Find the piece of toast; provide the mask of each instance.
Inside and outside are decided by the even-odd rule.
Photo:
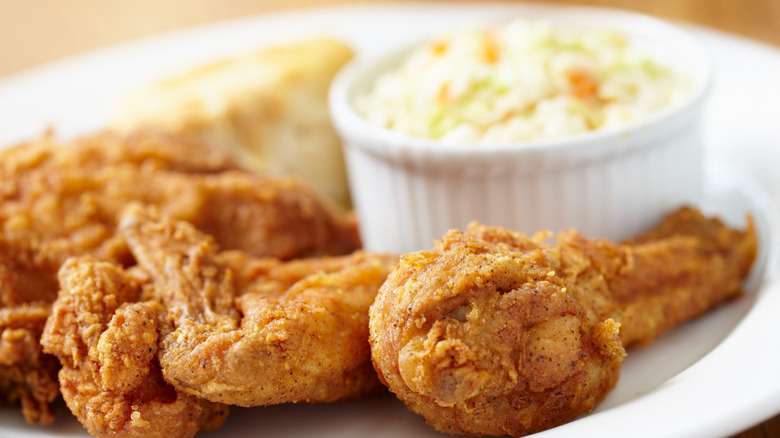
[[[234,153],[240,164],[249,169],[274,175],[293,174],[312,184],[320,195],[348,209],[350,202],[340,140],[332,127],[328,111],[327,98],[330,82],[338,71],[353,55],[351,49],[339,41],[323,38],[276,46],[202,66],[173,77],[169,77],[131,94],[119,106],[112,128],[125,131],[146,126],[190,136],[228,148]]]

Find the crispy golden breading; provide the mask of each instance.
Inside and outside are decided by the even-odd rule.
[[[119,214],[129,202],[136,201],[155,206],[171,216],[192,222],[196,227],[214,236],[223,248],[243,250],[258,256],[289,258],[312,255],[348,253],[360,246],[356,221],[352,214],[339,211],[320,201],[311,189],[291,179],[272,179],[239,171],[224,152],[154,132],[141,132],[126,136],[104,133],[61,145],[50,137],[0,152],[0,308],[12,309],[27,303],[51,304],[57,293],[57,270],[69,256],[87,255],[124,264],[133,262],[123,238],[115,234]],[[46,356],[33,353],[37,343],[30,337],[28,360],[21,364],[6,359],[0,369],[0,400],[12,403],[23,400],[25,416],[29,422],[51,422],[52,416],[46,411],[35,412],[34,406],[48,406],[52,395],[48,390],[56,380],[56,374],[50,372],[48,380],[40,373],[53,367],[35,361]],[[41,333],[42,319],[29,333]]]
[[[56,359],[41,352],[39,340],[49,307],[57,292],[56,272],[67,256],[91,252],[110,259],[123,259],[127,253],[124,245],[117,245],[106,230],[105,218],[96,211],[89,187],[81,184],[95,171],[115,166],[140,169],[187,173],[212,173],[236,168],[231,158],[224,152],[185,142],[161,134],[139,133],[122,137],[109,134],[95,135],[67,145],[58,144],[50,134],[39,140],[0,151],[0,311],[3,315],[0,334],[0,403],[20,403],[27,422],[47,424],[53,421],[54,413],[51,403],[59,396]],[[76,209],[65,214],[71,207]]]
[[[456,434],[481,435],[523,435],[555,426],[593,409],[617,381],[624,352],[619,340],[617,323],[606,317],[604,310],[583,299],[577,291],[578,284],[561,277],[565,262],[560,253],[520,234],[474,225],[466,232],[454,231],[448,232],[434,250],[407,254],[382,287],[370,312],[371,347],[373,360],[384,382],[412,410],[420,414],[439,431]],[[588,287],[605,287],[589,281]]]
[[[53,421],[54,415],[52,403],[60,395],[56,375],[59,366],[55,358],[42,353],[39,343],[40,335],[49,312],[49,302],[44,303],[28,303],[0,308],[0,384],[1,404],[9,403],[13,404],[21,403],[23,413],[28,422],[47,424]]]
[[[256,259],[239,252],[219,253],[213,240],[187,223],[159,216],[136,205],[130,208],[123,218],[120,229],[141,269],[149,272],[154,293],[167,310],[174,329],[161,339],[160,362],[165,379],[181,391],[218,402],[249,406],[301,401],[326,402],[362,396],[378,390],[381,386],[371,364],[368,342],[368,309],[378,289],[396,262],[396,257],[357,252],[349,256],[299,260],[284,263],[274,259]]]
[[[730,229],[717,218],[707,218],[696,209],[683,208],[666,217],[656,228],[619,245],[601,240],[589,240],[573,232],[562,233],[558,243],[572,254],[584,254],[608,282],[609,296],[616,306],[611,316],[621,323],[620,336],[624,345],[649,344],[660,335],[682,322],[700,315],[722,301],[739,296],[742,292],[741,282],[747,277],[757,254],[758,244],[754,222],[749,218],[745,230]]]
[[[36,142],[21,145],[0,151],[0,276],[4,280],[0,289],[0,305],[5,306],[41,300],[52,301],[56,296],[56,271],[67,257],[76,254],[93,253],[107,259],[125,258],[126,249],[112,237],[118,211],[128,200],[145,200],[173,206],[173,210],[186,210],[174,194],[146,185],[146,175],[185,175],[223,172],[235,168],[228,155],[198,144],[181,142],[172,137],[154,133],[137,133],[123,138],[106,133],[61,145],[48,135]]]
[[[616,384],[626,344],[652,340],[670,327],[742,292],[739,286],[755,257],[756,237],[752,221],[745,232],[732,230],[687,208],[672,215],[659,229],[624,245],[601,240],[589,240],[570,230],[559,235],[557,244],[544,243],[545,234],[533,238],[498,228],[472,224],[466,232],[450,230],[433,250],[407,254],[386,281],[370,310],[370,339],[373,360],[381,378],[395,394],[437,430],[451,434],[521,436],[554,427],[592,410]]]
[[[40,138],[33,141],[2,149],[0,153],[4,159],[0,163],[0,169],[4,176],[18,176],[37,172],[44,169],[54,170],[68,168],[94,169],[121,163],[186,173],[213,173],[238,168],[232,156],[223,150],[192,141],[186,141],[179,137],[156,131],[147,130],[133,132],[121,135],[108,131],[80,138],[66,144],[57,140],[53,133],[47,132]]]
[[[143,301],[143,275],[134,275],[114,264],[86,257],[68,259],[59,272],[61,290],[45,329],[41,342],[46,353],[56,355],[62,363],[59,378],[62,395],[70,409],[90,434],[99,437],[154,437],[165,438],[192,437],[200,430],[209,430],[220,426],[227,416],[227,407],[178,392],[163,380],[156,354],[158,337],[169,330],[164,309],[155,301]]]
[[[137,133],[125,142],[106,134],[65,145],[44,141],[0,153],[2,188],[0,210],[2,237],[12,251],[29,251],[24,256],[39,264],[46,262],[56,270],[67,257],[76,254],[93,254],[105,259],[120,259],[127,256],[121,239],[114,235],[117,218],[128,202],[136,201],[157,206],[166,214],[191,222],[200,229],[215,236],[224,248],[245,250],[259,256],[290,258],[307,255],[338,254],[350,252],[360,246],[355,219],[352,214],[343,213],[320,201],[311,188],[291,179],[273,179],[233,170],[221,159],[194,159],[189,156],[215,154],[212,150],[196,143],[185,149],[172,138],[150,133],[151,139],[141,142]],[[154,144],[154,154],[136,146]],[[113,150],[110,154],[95,145],[102,145]],[[13,252],[14,259],[23,258]]]

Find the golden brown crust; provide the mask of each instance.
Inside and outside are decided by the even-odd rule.
[[[752,225],[744,232],[727,229],[722,223],[682,210],[671,216],[677,225],[626,245],[601,240],[591,241],[570,230],[559,235],[557,244],[545,243],[546,233],[533,238],[498,228],[472,224],[467,231],[449,231],[433,250],[406,254],[381,289],[370,311],[370,337],[372,358],[383,382],[402,400],[437,430],[453,434],[522,436],[560,425],[590,411],[602,400],[618,379],[625,343],[653,339],[668,328],[740,292],[739,285],[755,255],[756,237]],[[663,310],[640,315],[640,308],[651,300]]]
[[[187,143],[165,135],[149,132],[123,137],[105,133],[64,145],[47,140],[6,151],[1,154],[0,180],[4,181],[0,195],[0,224],[3,238],[16,260],[30,260],[39,265],[45,263],[55,271],[69,255],[92,254],[104,259],[121,260],[128,257],[120,239],[114,236],[114,230],[120,213],[128,202],[135,201],[156,206],[175,218],[192,222],[205,231],[216,236],[224,248],[245,250],[255,255],[288,258],[310,255],[351,252],[360,245],[355,218],[320,201],[312,189],[292,179],[274,179],[232,170],[225,157],[208,158],[215,151],[197,143]]]
[[[356,216],[352,213],[343,211],[320,199],[311,187],[293,178],[273,178],[236,172],[228,172],[215,176],[205,176],[189,183],[199,191],[202,203],[198,205],[197,213],[190,217],[172,216],[192,223],[201,231],[214,236],[223,249],[239,249],[255,256],[280,258],[286,260],[303,257],[347,254],[361,247]]]
[[[380,386],[371,365],[368,343],[368,308],[397,258],[360,252],[348,256],[301,260],[283,263],[278,260],[254,259],[238,252],[219,253],[212,239],[196,231],[190,224],[161,217],[134,205],[124,217],[120,228],[141,268],[148,272],[159,300],[166,306],[173,324],[173,331],[162,338],[160,360],[164,376],[181,391],[214,401],[249,406],[301,401],[324,402],[357,397],[376,391]]]
[[[152,169],[165,170],[183,173],[214,173],[238,168],[232,156],[224,151],[199,142],[185,140],[179,137],[152,130],[139,130],[122,135],[108,131],[80,138],[66,144],[57,140],[54,134],[50,132],[38,139],[0,150],[0,170],[5,178],[32,174],[44,169],[55,170],[64,168],[83,169],[96,169],[111,165],[125,164]]]
[[[617,380],[623,353],[613,326],[580,299],[573,287],[553,273],[564,268],[561,255],[538,242],[508,231],[473,225],[468,232],[450,231],[433,250],[406,255],[382,287],[370,313],[371,345],[374,362],[390,389],[438,430],[453,434],[492,435],[523,435],[561,424],[593,409]]]
[[[621,339],[624,345],[649,344],[659,336],[680,323],[700,315],[719,303],[742,295],[742,280],[748,275],[757,253],[758,240],[752,218],[748,217],[745,230],[731,229],[717,218],[708,218],[696,209],[685,207],[670,214],[653,229],[619,245],[601,240],[589,240],[575,233],[567,232],[559,236],[559,245],[567,251],[586,256],[605,276],[615,309],[612,316],[621,323]]]
[[[62,394],[68,407],[91,434],[100,437],[190,437],[205,427],[215,427],[214,414],[220,412],[223,421],[228,409],[178,392],[163,380],[157,359],[157,340],[167,323],[163,309],[154,301],[142,301],[143,278],[128,273],[119,266],[87,257],[69,259],[60,270],[61,291],[46,325],[41,341],[45,351],[58,357],[62,364],[59,377]]]
[[[128,265],[132,259],[123,239],[115,233],[119,215],[128,202],[136,201],[157,206],[169,215],[192,222],[214,236],[223,247],[241,249],[256,255],[289,258],[307,255],[348,253],[360,245],[355,218],[318,200],[311,189],[292,180],[277,180],[240,172],[227,154],[204,145],[148,130],[124,136],[106,132],[63,144],[50,137],[0,152],[0,308],[12,309],[22,304],[35,302],[46,307],[57,295],[57,271],[69,256],[87,255]],[[30,332],[24,365],[6,359],[0,368],[0,401],[9,403],[23,402],[26,419],[31,422],[51,422],[51,384],[56,381],[56,361],[41,353],[35,339],[43,328],[43,323]]]
[[[56,359],[43,353],[39,344],[39,339],[49,312],[49,303],[24,303],[22,304],[0,308],[0,395],[0,404],[12,404],[21,403],[23,416],[31,423],[50,424],[54,419],[54,410],[52,404],[59,396],[59,387],[56,376],[59,366]]]

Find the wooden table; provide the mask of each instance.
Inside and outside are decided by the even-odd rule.
[[[113,1],[89,0],[32,0],[28,1],[0,0],[0,77],[52,60],[90,49],[160,32],[214,21],[276,10],[299,8],[349,2],[342,0],[122,0]],[[558,0],[557,3],[608,6],[632,10],[669,19],[680,20],[712,27],[780,46],[780,0]],[[780,415],[738,435],[739,438],[780,437]]]
[[[163,31],[224,19],[282,9],[288,9],[348,2],[344,0],[121,0],[110,1],[90,0],[32,0],[26,1],[0,0],[0,76],[77,52]],[[558,3],[608,6],[629,9],[665,18],[682,20],[705,25],[780,45],[780,1],[771,0],[557,0]]]

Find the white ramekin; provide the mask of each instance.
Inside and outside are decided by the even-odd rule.
[[[410,49],[404,49],[378,59],[352,62],[339,73],[330,88],[330,114],[343,141],[351,194],[360,222],[365,249],[401,253],[430,248],[450,228],[464,228],[471,220],[532,234],[540,230],[576,229],[588,236],[619,240],[646,229],[671,210],[685,204],[701,202],[703,174],[702,111],[711,83],[710,62],[700,45],[687,33],[663,21],[637,14],[601,8],[561,8],[542,17],[557,23],[618,29],[647,43],[692,75],[693,81],[689,95],[678,103],[644,119],[615,128],[574,135],[558,139],[491,146],[466,144],[446,145],[401,134],[369,124],[353,108],[353,97],[367,90],[380,73],[399,64]]]

